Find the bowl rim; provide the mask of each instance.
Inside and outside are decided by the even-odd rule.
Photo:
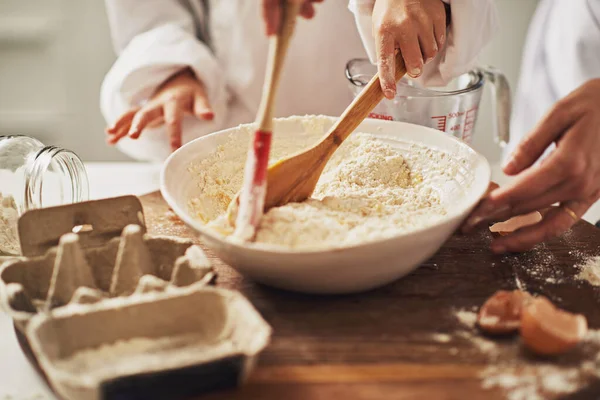
[[[268,245],[251,243],[250,245],[240,242],[224,240],[223,236],[213,233],[187,212],[178,206],[177,202],[167,188],[166,172],[175,159],[183,152],[186,147],[210,137],[231,133],[243,127],[253,126],[253,122],[243,124],[214,132],[190,141],[169,155],[162,165],[160,173],[160,192],[168,205],[183,222],[197,233],[219,243],[226,248],[234,248],[259,255],[298,256],[312,256],[338,252],[359,250],[375,245],[382,245],[403,238],[413,237],[439,228],[450,223],[467,210],[475,207],[487,190],[491,177],[491,167],[487,158],[475,150],[465,142],[456,137],[429,127],[400,121],[392,121],[367,118],[363,121],[375,121],[379,124],[388,125],[413,126],[428,130],[430,134],[436,135],[444,140],[454,140],[462,148],[473,155],[485,170],[488,185],[483,186],[476,194],[476,201],[470,201],[452,213],[447,214],[436,224],[396,234],[392,236],[351,245],[321,249],[291,249]],[[304,118],[313,117],[324,118],[336,121],[339,117],[312,114],[302,116],[298,115],[274,118],[274,122],[282,122]]]

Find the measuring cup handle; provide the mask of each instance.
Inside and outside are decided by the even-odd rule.
[[[499,145],[503,147],[508,144],[510,137],[511,99],[511,93],[509,84],[507,78],[502,72],[495,68],[490,66],[485,66],[480,68],[486,79],[492,84],[491,88],[493,97],[493,110],[495,114],[494,122],[495,132],[495,140]]]

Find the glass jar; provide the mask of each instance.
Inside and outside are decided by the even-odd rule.
[[[30,137],[17,135],[15,136],[0,136],[0,255],[20,255],[20,246],[18,236],[17,223],[19,216],[28,210],[85,201],[89,199],[88,180],[84,165],[79,157],[71,151],[52,146],[47,146],[38,140]]]

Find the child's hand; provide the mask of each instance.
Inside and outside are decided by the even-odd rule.
[[[166,123],[172,150],[182,147],[182,120],[184,114],[192,114],[202,120],[212,120],[214,115],[203,86],[190,69],[186,69],[173,76],[163,83],[144,107],[136,107],[126,112],[117,120],[113,126],[107,129],[108,138],[107,142],[113,145],[126,136],[136,140],[146,127],[156,127]]]
[[[373,34],[376,40],[378,68],[382,89],[387,98],[392,99],[396,93],[395,70],[395,49],[399,48],[403,56],[409,76],[416,78],[422,74],[424,64],[432,60],[443,46],[445,41],[446,25],[446,12],[444,4],[441,0],[376,0],[373,12]]]
[[[319,3],[324,0],[262,0],[262,11],[263,19],[265,23],[266,33],[268,36],[276,34],[279,29],[279,25],[281,18],[281,2],[285,1],[301,3],[303,4],[300,10],[300,15],[307,19],[311,19],[316,12],[312,3]]]

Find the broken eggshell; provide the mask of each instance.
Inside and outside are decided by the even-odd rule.
[[[141,235],[141,230],[134,225],[129,225],[123,231],[123,235],[109,240],[102,246],[82,249],[77,234],[69,233],[61,237],[58,246],[50,248],[43,255],[18,259],[5,263],[0,270],[0,280],[4,287],[0,296],[3,306],[19,328],[23,329],[34,314],[42,310],[50,310],[70,304],[91,304],[112,296],[132,295],[138,288],[140,278],[145,275],[151,275],[165,282],[164,286],[175,288],[190,285],[206,285],[214,279],[214,273],[210,262],[204,255],[201,249],[188,240],[158,236]],[[23,288],[18,290],[15,284],[19,285]]]
[[[239,293],[223,289],[187,287],[170,296],[165,293],[147,293],[141,296],[114,298],[91,305],[83,313],[72,307],[57,308],[51,315],[39,314],[33,318],[27,329],[32,349],[53,388],[67,400],[134,398],[168,398],[193,397],[212,390],[238,386],[245,380],[254,364],[257,356],[269,342],[271,329],[248,300]]]
[[[489,228],[491,232],[499,234],[503,236],[507,235],[519,229],[529,226],[533,225],[541,221],[543,216],[537,211],[531,213],[519,216],[516,216],[508,220],[503,222],[499,222],[494,224]]]
[[[521,337],[527,348],[536,353],[542,355],[556,355],[564,353],[572,349],[585,337],[588,328],[585,316],[578,314],[573,314],[559,309],[552,304],[547,298],[540,297],[533,300],[523,308],[521,318]]]
[[[484,331],[491,334],[504,334],[513,333],[519,330],[521,322],[521,314],[523,307],[531,301],[533,297],[527,293],[519,290],[507,291],[501,290],[494,293],[480,308],[477,319],[478,326]]]

